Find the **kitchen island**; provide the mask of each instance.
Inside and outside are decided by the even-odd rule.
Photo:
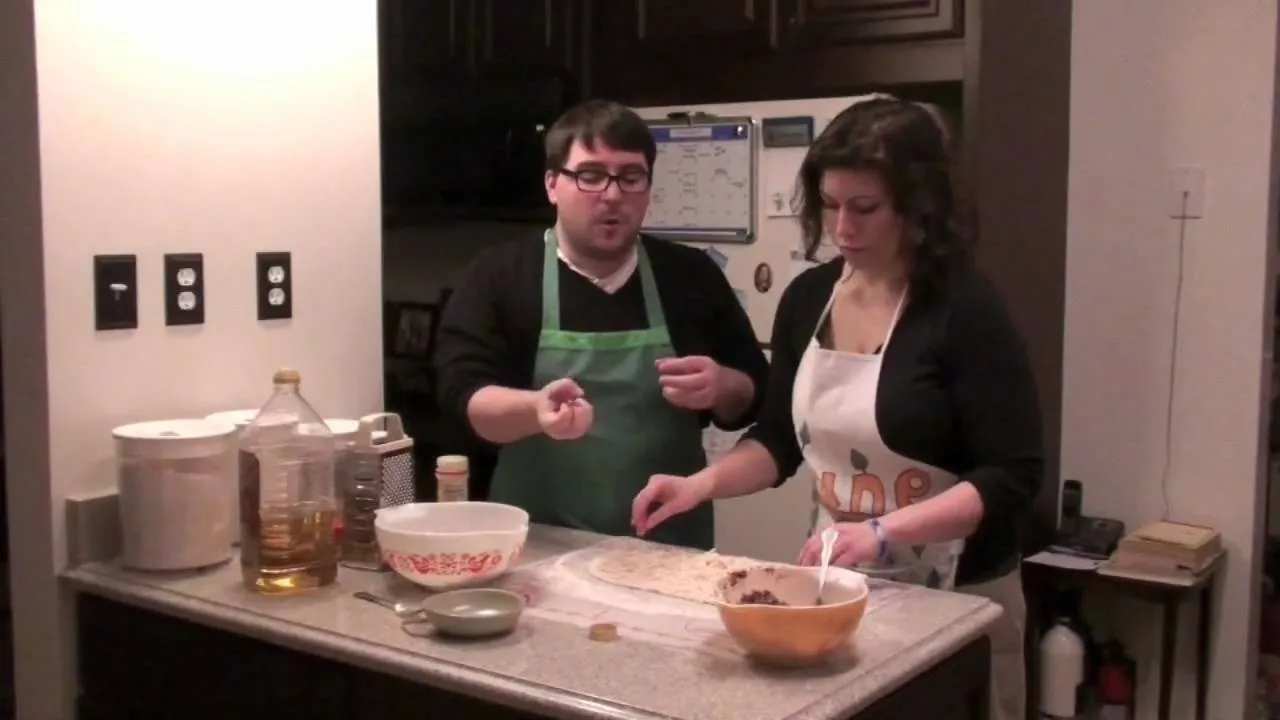
[[[637,630],[620,620],[621,639],[611,643],[592,642],[582,624],[533,597],[517,631],[492,640],[458,641],[408,635],[391,612],[350,596],[356,589],[403,597],[419,591],[391,574],[343,570],[336,585],[299,597],[261,597],[242,588],[235,561],[207,571],[174,575],[131,572],[108,562],[81,565],[63,576],[78,595],[81,691],[80,718],[241,718],[260,714],[286,718],[374,718],[555,718],[593,720],[824,720],[916,717],[985,718],[989,652],[985,632],[1001,611],[990,600],[897,585],[876,586],[851,652],[818,669],[786,670],[763,668],[744,659],[715,628],[698,628],[706,648],[684,638]],[[535,526],[516,574],[603,542],[599,535]]]

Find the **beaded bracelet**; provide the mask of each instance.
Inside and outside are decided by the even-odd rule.
[[[877,541],[877,554],[876,558],[878,562],[882,562],[886,560],[889,554],[889,545],[886,531],[878,518],[871,518],[868,523]]]

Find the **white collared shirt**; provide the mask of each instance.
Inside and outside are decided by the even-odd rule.
[[[603,291],[609,294],[614,294],[628,281],[637,268],[638,264],[638,252],[634,247],[627,260],[615,271],[604,277],[595,277],[574,264],[565,254],[561,248],[557,246],[557,253],[558,259],[566,264],[570,269],[589,280]]]

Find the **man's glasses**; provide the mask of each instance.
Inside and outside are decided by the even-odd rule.
[[[559,174],[572,178],[581,191],[591,193],[604,193],[612,183],[616,183],[620,191],[624,193],[641,193],[647,191],[651,185],[651,179],[648,172],[640,170],[632,170],[616,175],[597,169],[575,170],[562,168],[558,170]]]

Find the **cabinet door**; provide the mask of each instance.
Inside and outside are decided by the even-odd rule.
[[[738,84],[743,80],[732,75],[733,68],[744,58],[768,53],[778,35],[774,0],[636,0],[630,2],[598,0],[588,4],[591,58],[591,93],[636,105],[658,105],[708,101],[691,99],[721,94],[727,84]]]
[[[641,43],[675,45],[702,40],[715,39],[722,40],[732,38],[744,45],[766,46],[769,40],[768,25],[769,6],[773,3],[754,0],[635,0],[635,37]]]
[[[472,0],[380,0],[379,5],[380,49],[384,78],[393,81],[464,63],[467,59],[469,46],[468,25]]]
[[[914,41],[963,36],[964,0],[786,0],[781,9],[793,41],[815,43],[849,44]]]
[[[580,51],[581,17],[573,0],[478,0],[483,18],[482,46],[479,53],[483,62],[507,65],[523,65],[535,68],[574,69],[581,63]]]

